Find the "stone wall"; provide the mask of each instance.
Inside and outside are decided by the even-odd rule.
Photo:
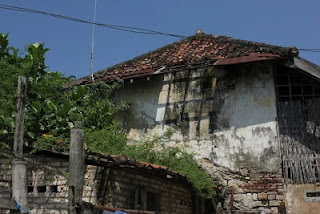
[[[250,174],[249,172],[243,173],[238,173],[221,166],[212,165],[210,161],[205,159],[200,161],[201,167],[210,172],[211,176],[215,178],[216,183],[220,184],[219,196],[222,200],[220,202],[221,206],[227,213],[231,213],[232,205],[235,213],[259,213],[262,211],[275,214],[282,213],[285,208],[284,205],[284,200],[285,188],[281,170],[275,173],[263,172],[256,174]],[[233,204],[231,201],[233,197]]]
[[[67,213],[68,201],[68,190],[67,181],[66,177],[58,173],[54,172],[42,167],[28,164],[28,209],[32,211],[32,213],[51,213],[49,214]],[[10,159],[2,157],[0,165],[0,177],[2,182],[0,182],[0,199],[4,198],[11,201],[11,168]],[[68,165],[67,161],[61,159],[53,158],[49,158],[37,157],[37,158],[33,156],[34,160],[35,160],[49,166],[51,166],[58,170],[66,172],[68,171]],[[0,210],[0,213],[9,213],[6,211]]]
[[[173,213],[177,214],[188,213],[195,213],[197,208],[199,212],[204,209],[204,202],[199,198],[193,197],[192,191],[192,187],[184,181],[177,181],[165,177],[165,175],[153,175],[141,169],[134,169],[126,168],[112,169],[101,167],[94,165],[87,165],[86,170],[84,184],[83,201],[106,206],[131,209],[147,209],[147,201],[158,200],[158,210],[162,213]],[[28,166],[28,208],[33,213],[48,213],[52,214],[67,213],[68,203],[68,189],[67,178],[58,171],[68,172],[68,160],[64,159],[45,157],[38,157],[33,154],[30,158],[47,166],[53,167],[53,170],[30,164]],[[0,160],[0,199],[4,199],[11,200],[11,168],[10,161],[5,157]],[[137,196],[139,190],[140,192],[141,202],[137,202]],[[0,214],[9,212],[0,210]]]
[[[139,170],[127,168],[121,169],[108,169],[101,167],[93,166],[89,166],[86,174],[86,178],[92,177],[90,179],[86,179],[87,184],[85,184],[84,196],[85,196],[84,200],[91,203],[96,202],[99,204],[107,206],[131,209],[149,209],[147,203],[148,193],[150,193],[154,196],[156,196],[159,203],[158,211],[162,213],[174,213],[178,214],[187,213],[194,213],[195,205],[195,198],[192,197],[191,186],[183,182],[178,183],[169,179],[163,178],[163,176],[147,175],[139,172]],[[141,194],[141,205],[137,200],[137,194]],[[89,183],[97,188],[90,187]],[[199,207],[199,209],[203,209],[203,207]]]
[[[0,200],[3,201],[10,201],[11,199],[11,183],[12,185],[11,178],[11,166],[9,161],[5,158],[0,156]],[[0,213],[9,213],[9,211],[1,210],[0,209]]]

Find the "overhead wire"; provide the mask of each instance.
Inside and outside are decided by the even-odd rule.
[[[166,33],[158,31],[147,29],[142,28],[134,27],[119,25],[106,24],[102,23],[98,23],[73,17],[56,14],[34,9],[26,8],[3,4],[0,4],[0,9],[10,10],[15,11],[32,13],[45,15],[50,16],[57,18],[76,22],[100,26],[100,27],[104,27],[116,30],[129,32],[133,33],[144,34],[148,34],[161,35],[174,37],[179,38],[185,38],[186,36],[176,34]]]
[[[302,48],[298,49],[299,51],[312,52],[317,52],[315,53],[320,52],[320,49],[315,48],[313,49],[307,49]]]
[[[50,16],[61,19],[82,23],[99,26],[120,31],[128,32],[140,34],[158,35],[169,36],[179,38],[186,38],[186,36],[182,35],[167,33],[162,32],[148,29],[135,27],[119,25],[107,24],[103,23],[99,23],[77,18],[57,14],[43,11],[29,8],[19,7],[11,5],[1,4],[0,5],[0,9],[10,10],[15,11],[32,13],[45,15]],[[297,50],[307,52],[320,53],[320,48],[300,48]]]

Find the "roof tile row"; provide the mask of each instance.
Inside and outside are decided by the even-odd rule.
[[[293,55],[298,55],[298,52],[296,48],[289,48],[242,40],[234,39],[224,36],[217,36],[206,34],[201,35],[194,35],[181,40],[132,59],[116,65],[97,72],[94,75],[96,81],[112,80],[116,78],[123,79],[132,78],[139,76],[151,75],[158,69],[164,66],[168,67],[193,63],[213,61],[213,62],[225,58],[232,58],[242,56],[246,56],[252,53],[270,53],[278,55],[281,57],[289,57]],[[86,84],[90,83],[89,76],[76,80],[75,85]]]

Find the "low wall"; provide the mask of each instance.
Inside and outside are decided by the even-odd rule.
[[[285,200],[287,208],[287,213],[290,214],[300,214],[304,213],[309,214],[316,214],[320,213],[320,187],[316,185],[312,184],[295,185],[289,184],[288,183],[285,196]],[[307,194],[308,193],[312,193],[308,195],[312,197],[307,197]]]
[[[188,214],[197,213],[204,209],[204,204],[202,200],[194,196],[192,192],[192,187],[184,181],[179,181],[165,177],[165,175],[155,175],[148,169],[141,169],[121,168],[113,169],[91,165],[87,165],[86,170],[84,184],[83,201],[115,208],[138,209],[148,209],[153,208],[162,213],[173,213],[180,214],[184,213]],[[68,213],[68,181],[66,176],[59,173],[57,171],[68,172],[68,160],[60,158],[41,157],[37,157],[33,155],[32,159],[54,168],[51,170],[30,164],[28,166],[28,209],[33,213],[48,213],[53,214],[64,213]],[[11,165],[9,159],[0,157],[0,200],[11,200]],[[9,212],[10,211],[0,210],[0,214]]]

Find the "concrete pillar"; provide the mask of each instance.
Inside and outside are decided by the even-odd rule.
[[[75,125],[75,129],[71,130],[70,142],[69,163],[69,213],[76,214],[76,206],[81,205],[82,203],[82,198],[84,178],[84,168],[85,170],[84,162],[85,164],[84,155],[84,132],[81,128],[81,123],[76,121]]]
[[[16,200],[21,206],[27,209],[27,194],[28,196],[27,187],[27,161],[13,160],[12,163],[12,198]],[[28,213],[22,210],[21,210],[21,213]]]

